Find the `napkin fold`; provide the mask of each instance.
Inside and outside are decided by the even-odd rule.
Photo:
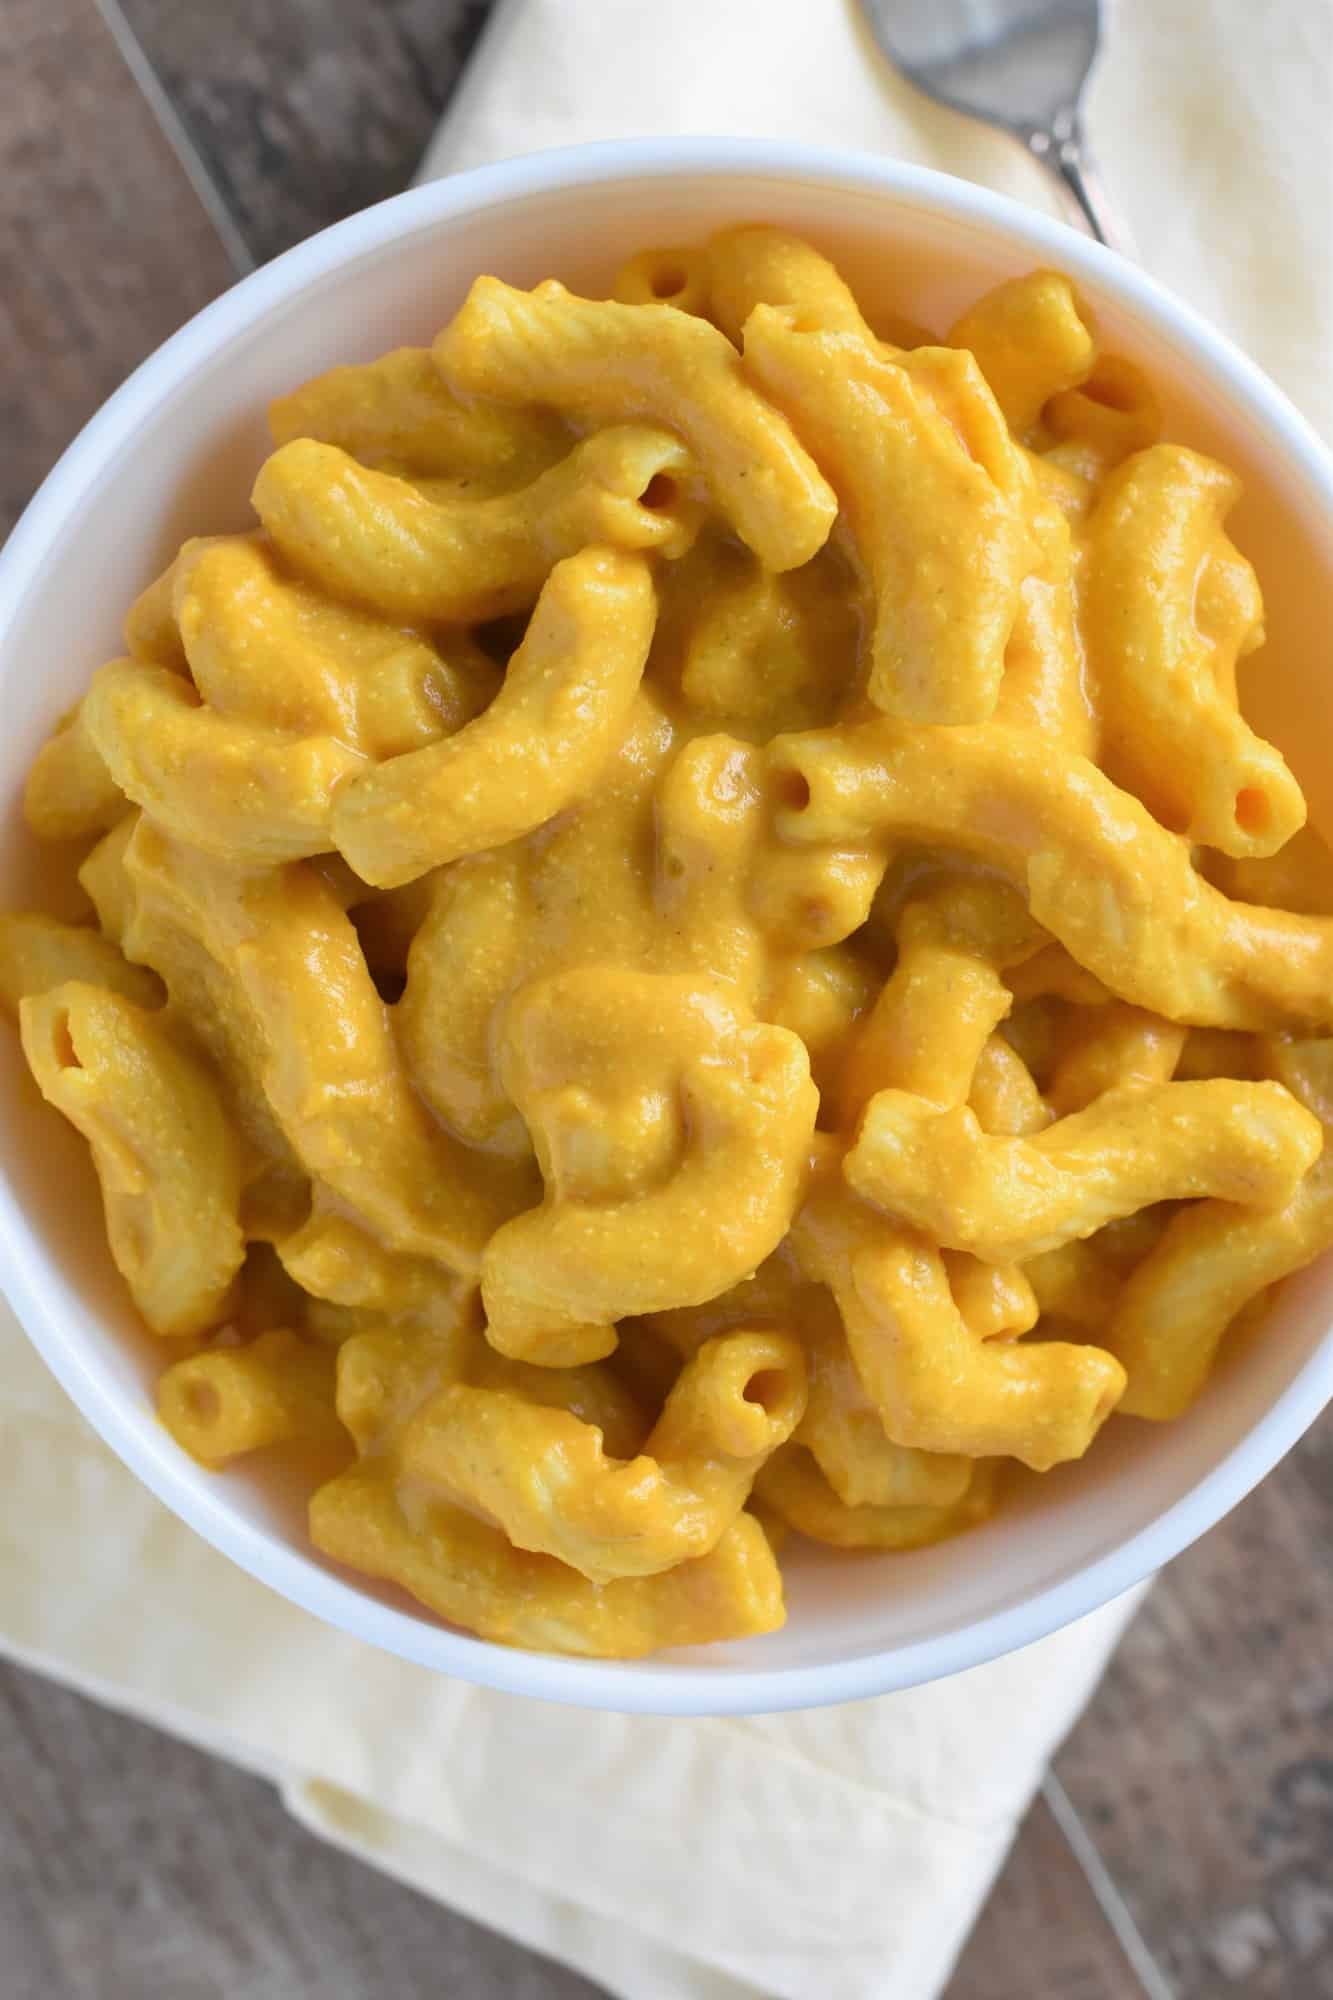
[[[0,1652],[275,1780],[292,1812],[321,1835],[457,1909],[573,1965],[627,2000],[932,2000],[942,1985],[1051,1753],[1086,1701],[1137,1595],[1017,1655],[930,1687],[832,1710],[765,1718],[687,1721],[586,1714],[474,1689],[388,1657],[317,1623],[230,1565],[164,1509],[89,1431],[0,1306]],[[1091,112],[1107,176],[1150,266],[1236,336],[1326,430],[1332,195],[1323,97],[1333,31],[1327,0],[1271,0],[1265,9],[1129,0],[1121,6]],[[502,0],[423,167],[424,176],[573,140],[696,131],[795,137],[887,152],[970,177],[1059,213],[1061,198],[1019,146],[920,99],[879,58],[844,0]]]

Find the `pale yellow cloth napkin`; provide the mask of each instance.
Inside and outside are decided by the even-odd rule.
[[[228,1565],[149,1496],[87,1430],[0,1308],[0,1651],[277,1779],[292,1810],[323,1834],[453,1906],[571,1963],[629,2000],[929,2000],[938,1993],[1052,1749],[1080,1711],[1131,1608],[1127,1600],[1011,1659],[910,1694],[805,1715],[697,1723],[586,1715],[474,1690],[381,1655],[316,1623]],[[1333,19],[1324,0],[1272,0],[1262,9],[1223,0],[1135,0],[1123,6],[1093,112],[1105,167],[1149,264],[1237,336],[1318,421],[1326,420],[1330,187],[1324,94]],[[782,134],[894,153],[979,179],[1050,208],[1057,200],[1019,149],[919,100],[872,55],[843,0],[504,0],[430,156],[433,173],[576,139],[681,131]]]

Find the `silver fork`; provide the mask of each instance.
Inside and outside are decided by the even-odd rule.
[[[1059,181],[1096,238],[1128,255],[1135,254],[1130,234],[1107,198],[1083,135],[1082,102],[1103,31],[1103,0],[859,0],[883,54],[916,86],[939,103],[1012,132]]]

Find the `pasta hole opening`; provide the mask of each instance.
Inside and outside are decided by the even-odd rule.
[[[757,1371],[747,1382],[743,1391],[744,1400],[760,1408],[769,1416],[775,1416],[783,1410],[788,1400],[789,1389],[787,1375],[780,1369],[768,1368]]]
[[[68,1010],[61,1010],[52,1021],[52,1051],[56,1062],[62,1070],[81,1070],[83,1066],[75,1045]]]
[[[653,270],[649,279],[649,288],[654,299],[664,302],[678,297],[685,292],[688,286],[688,274],[680,264],[666,263]]]
[[[1257,787],[1243,787],[1237,793],[1234,806],[1235,819],[1238,827],[1246,834],[1259,835],[1268,831],[1271,824],[1271,813],[1269,801],[1265,792]]]
[[[809,781],[800,770],[792,769],[778,772],[776,782],[776,796],[779,806],[788,811],[796,813],[803,812],[810,806],[812,793]]]
[[[640,498],[640,504],[650,511],[662,511],[675,504],[679,493],[678,483],[670,475],[658,472],[651,477]]]

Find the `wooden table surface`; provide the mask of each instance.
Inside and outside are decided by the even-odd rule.
[[[6,451],[0,476],[2,532],[67,440],[139,359],[240,272],[406,182],[486,15],[486,0],[379,0],[367,6],[291,0],[6,0],[0,131],[0,375]],[[1325,1420],[1265,1485],[1161,1580],[1032,1811],[950,1986],[947,2000],[1333,2000],[1333,1426]],[[597,1989],[324,1847],[290,1821],[267,1785],[14,1669],[0,1669],[0,1992],[5,2000],[436,2000],[575,2000]]]

